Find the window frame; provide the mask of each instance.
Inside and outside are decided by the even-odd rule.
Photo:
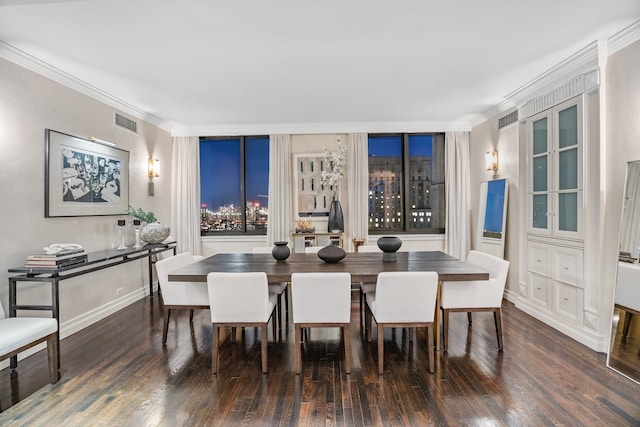
[[[367,212],[367,222],[368,234],[373,235],[396,234],[403,234],[407,235],[416,234],[421,234],[444,235],[446,231],[445,227],[440,228],[410,229],[408,226],[411,220],[411,214],[410,210],[405,208],[409,205],[410,192],[406,190],[409,189],[411,181],[409,171],[410,164],[409,151],[409,137],[415,135],[430,135],[435,144],[437,138],[441,138],[444,147],[444,132],[394,132],[390,133],[370,133],[367,138],[376,137],[401,137],[401,168],[403,176],[402,182],[403,186],[401,190],[402,197],[401,199],[402,221],[403,219],[402,229],[395,230],[391,229],[382,230],[369,227],[369,212]],[[446,198],[446,191],[442,196]],[[432,163],[433,161],[433,149],[432,151]],[[444,184],[446,188],[446,180]],[[442,166],[444,170],[444,163]],[[444,156],[442,160],[444,162]]]
[[[203,237],[238,235],[267,235],[267,229],[269,225],[269,221],[267,218],[267,227],[260,230],[247,230],[247,221],[246,206],[247,202],[246,187],[246,166],[245,147],[247,139],[265,139],[270,140],[269,135],[236,135],[232,136],[203,136],[199,137],[199,145],[204,140],[208,141],[221,140],[239,140],[240,144],[240,202],[242,206],[241,212],[242,230],[221,230],[213,232],[208,232],[200,231],[200,236]],[[202,187],[202,183],[199,176],[200,189]],[[202,209],[201,204],[200,200],[200,209]],[[268,175],[272,172],[269,170]],[[200,199],[201,197],[201,189],[200,191]]]

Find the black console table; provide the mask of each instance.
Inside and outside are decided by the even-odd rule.
[[[157,244],[148,244],[139,249],[132,247],[122,250],[106,250],[88,253],[86,262],[60,268],[40,268],[20,267],[10,268],[7,272],[18,274],[9,278],[9,317],[17,317],[17,310],[35,310],[52,311],[52,317],[59,321],[59,282],[63,280],[144,258],[148,258],[149,280],[149,286],[150,296],[153,297],[153,267],[154,261],[152,256],[170,250],[176,255],[176,241]],[[21,305],[17,303],[17,282],[50,282],[52,295],[51,305]],[[12,368],[17,368],[17,356],[13,356],[10,363]]]

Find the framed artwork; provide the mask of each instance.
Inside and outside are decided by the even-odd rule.
[[[122,215],[127,213],[129,204],[129,153],[130,152],[52,130],[45,129],[45,217],[93,216],[102,215]]]
[[[326,166],[326,158],[324,153],[312,153],[310,154],[300,154],[294,155],[293,162],[294,177],[295,181],[294,206],[294,212],[299,218],[322,216],[328,216],[332,198],[332,194],[329,188],[322,184],[322,172]]]

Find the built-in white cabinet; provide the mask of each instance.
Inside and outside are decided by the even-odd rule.
[[[583,316],[584,260],[582,248],[563,246],[543,241],[529,240],[528,245],[528,279],[527,296],[531,304],[578,325],[582,324]]]
[[[528,186],[528,233],[544,236],[577,239],[581,239],[583,235],[583,199],[584,195],[583,180],[583,114],[582,97],[579,96],[533,116],[527,121],[528,139]]]

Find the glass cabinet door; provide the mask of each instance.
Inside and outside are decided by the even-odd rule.
[[[551,133],[549,114],[542,114],[534,118],[531,125],[530,165],[531,171],[530,204],[531,213],[529,226],[532,231],[545,233],[550,231],[549,217],[548,215],[550,207],[549,193],[550,177],[551,170],[550,163]]]
[[[579,211],[581,203],[581,144],[581,108],[574,102],[568,105],[562,105],[556,108],[556,133],[555,137],[557,142],[556,157],[556,169],[557,199],[555,208],[556,218],[553,231],[557,234],[567,233],[568,237],[579,232]]]

